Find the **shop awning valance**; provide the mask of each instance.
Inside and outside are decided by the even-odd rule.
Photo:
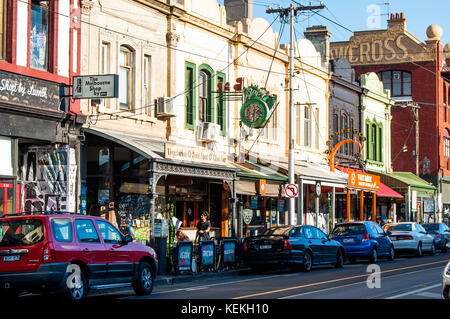
[[[419,194],[431,197],[433,197],[434,192],[437,190],[436,187],[421,178],[410,172],[394,172],[389,174],[385,173],[373,172],[374,173],[380,175],[381,182],[400,193],[406,193],[409,186],[411,190],[416,190]]]
[[[115,142],[128,148],[149,159],[164,159],[164,142],[152,138],[130,134],[116,131],[101,129],[100,128],[84,127],[83,131]]]

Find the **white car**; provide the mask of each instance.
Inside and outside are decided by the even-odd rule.
[[[442,292],[443,298],[446,299],[450,299],[450,261],[446,266],[443,273]]]
[[[419,224],[414,222],[403,222],[399,223],[395,223],[386,225],[385,228],[394,246],[394,250],[397,255],[402,252],[415,252],[415,256],[422,256],[424,251],[426,251],[433,255],[434,255],[436,250],[434,242],[434,238]]]

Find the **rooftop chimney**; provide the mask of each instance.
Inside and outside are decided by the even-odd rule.
[[[407,20],[403,12],[399,13],[391,13],[390,18],[388,21],[388,28],[391,29],[398,29],[401,31],[406,31],[406,26]]]
[[[224,5],[226,10],[227,18],[227,23],[235,21],[241,21],[242,19],[251,18],[253,17],[253,0],[224,0]]]
[[[317,51],[321,53],[322,66],[328,69],[328,62],[330,58],[330,41],[331,33],[328,28],[329,27],[323,26],[311,26],[313,27],[308,27],[304,33],[306,39],[310,40],[313,44]]]

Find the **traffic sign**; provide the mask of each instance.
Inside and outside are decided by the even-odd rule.
[[[299,192],[298,185],[296,184],[286,184],[285,187],[285,195],[290,198],[294,198],[298,197]]]

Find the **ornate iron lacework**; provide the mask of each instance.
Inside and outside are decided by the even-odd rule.
[[[166,174],[178,175],[193,176],[199,177],[220,179],[227,180],[234,180],[234,172],[225,170],[218,170],[199,167],[193,167],[173,164],[156,162],[155,165],[154,173],[163,175]]]

